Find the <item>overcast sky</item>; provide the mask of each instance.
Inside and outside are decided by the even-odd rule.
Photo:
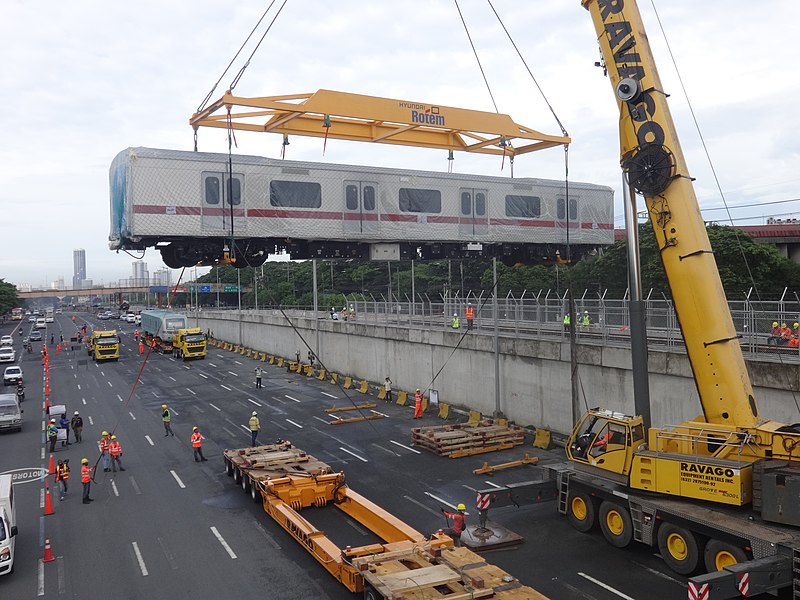
[[[192,149],[192,131],[187,122],[269,4],[264,0],[219,0],[113,2],[93,0],[67,2],[3,0],[0,39],[3,67],[0,82],[0,162],[2,166],[0,278],[13,283],[46,284],[60,276],[71,284],[73,248],[86,248],[87,276],[98,283],[131,276],[133,258],[109,251],[108,168],[113,157],[126,146]],[[800,94],[800,3],[792,0],[728,1],[661,0],[655,3],[729,205],[761,205],[733,212],[739,223],[763,223],[766,216],[800,217],[800,202],[775,203],[800,197],[800,119],[796,111]],[[481,110],[494,110],[452,0],[358,1],[290,0],[235,89],[238,95],[253,96],[310,92],[322,88]],[[578,0],[493,0],[495,5],[571,138],[570,179],[608,185],[617,189],[616,224],[622,226],[617,114],[611,87],[594,63],[599,57],[591,19]],[[484,0],[459,0],[499,107],[518,123],[557,135],[560,130]],[[706,219],[726,220],[725,212],[708,210],[722,205],[650,1],[639,3],[697,191]],[[293,138],[286,158],[414,169],[447,170],[446,152],[331,141],[323,158],[321,140]],[[514,175],[564,179],[563,150],[555,149],[518,157]],[[239,153],[279,157],[280,136],[238,132]],[[455,161],[455,171],[502,175],[499,158],[459,154]],[[227,151],[225,131],[208,129],[199,132],[200,150]],[[152,249],[144,256],[151,272],[164,265]],[[220,97],[234,76],[228,73],[212,97]]]

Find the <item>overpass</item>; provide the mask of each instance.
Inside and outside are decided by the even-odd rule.
[[[201,284],[189,283],[177,287],[159,286],[121,286],[95,287],[88,289],[59,289],[35,290],[24,292],[17,292],[17,296],[22,300],[31,299],[54,298],[64,299],[68,297],[123,296],[131,294],[171,294],[174,288],[175,293],[192,293],[196,291],[200,293],[238,293],[239,287],[234,284]],[[246,293],[250,292],[252,288],[248,286],[241,286],[241,292]]]

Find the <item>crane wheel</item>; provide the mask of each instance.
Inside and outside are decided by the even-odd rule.
[[[588,494],[581,492],[574,492],[569,495],[568,502],[568,518],[571,525],[577,530],[581,532],[588,532],[593,529],[596,518],[596,508],[592,499]]]
[[[748,561],[749,559],[746,553],[743,549],[728,543],[712,539],[707,543],[704,554],[705,566],[708,573],[712,573],[718,571],[735,564]]]
[[[658,546],[662,558],[669,568],[680,575],[690,575],[696,571],[700,561],[699,546],[696,538],[692,532],[669,523],[663,523],[658,531]]]
[[[614,502],[607,501],[603,501],[600,506],[599,513],[599,522],[602,533],[608,543],[618,548],[623,548],[628,546],[631,542],[633,538],[633,526],[631,517],[627,509]]]

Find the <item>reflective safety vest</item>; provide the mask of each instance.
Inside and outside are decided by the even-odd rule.
[[[121,445],[117,440],[110,442],[109,448],[109,452],[111,456],[120,456],[122,453]]]
[[[444,515],[445,514],[448,518],[452,518],[454,522],[453,525],[453,531],[460,534],[464,531],[466,524],[466,517],[463,513],[459,512],[453,513],[445,511]]]
[[[57,437],[58,429],[55,424],[51,424],[48,428],[48,437]]]
[[[89,483],[91,480],[91,475],[92,469],[85,465],[82,465],[81,470],[81,483]]]
[[[452,320],[452,325],[451,325],[453,329],[457,329],[460,328],[460,324],[459,320],[457,316],[454,316]]]
[[[108,452],[110,443],[108,438],[104,437],[102,437],[99,442],[99,445],[101,453],[104,453]]]
[[[569,314],[565,314],[563,318],[563,324],[566,325],[570,325],[571,321],[570,316]]]
[[[56,481],[62,480],[67,481],[69,478],[69,469],[66,464],[56,465]]]
[[[165,422],[170,422],[171,420],[171,415],[169,409],[165,409],[163,412],[162,417],[162,421]]]
[[[415,405],[421,405],[422,401],[422,395],[420,392],[416,392],[415,395]]]
[[[200,433],[198,432],[194,432],[191,437],[191,441],[193,448],[197,448],[201,447],[202,443],[202,437]]]
[[[465,311],[465,315],[467,319],[474,319],[474,308],[472,307],[467,307]]]
[[[249,421],[249,427],[251,431],[259,431],[260,429],[260,424],[259,420],[257,416],[252,416]]]

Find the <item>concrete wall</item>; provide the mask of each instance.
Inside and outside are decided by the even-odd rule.
[[[465,336],[457,350],[453,351],[462,334],[444,330],[420,330],[403,327],[335,321],[322,317],[318,322],[320,341],[318,355],[328,370],[378,383],[389,375],[397,388],[412,391],[416,388],[438,390],[440,401],[491,415],[495,410],[494,357],[492,335],[472,334]],[[566,434],[572,429],[569,344],[556,341],[512,338],[500,336],[500,408],[504,415],[519,424],[546,428]],[[200,314],[197,325],[211,331],[215,337],[289,359],[299,349],[304,361],[308,350],[300,336],[314,349],[316,345],[315,319],[306,317],[292,317],[293,329],[279,311],[242,312],[207,311]],[[631,358],[630,349],[588,345],[580,345],[578,351],[581,402],[584,407],[601,406],[629,414],[633,413]],[[649,355],[650,383],[653,425],[673,424],[697,416],[701,410],[688,359],[684,354],[651,351]],[[786,423],[800,422],[800,399],[791,391],[800,389],[800,366],[750,360],[748,364],[761,415]]]

